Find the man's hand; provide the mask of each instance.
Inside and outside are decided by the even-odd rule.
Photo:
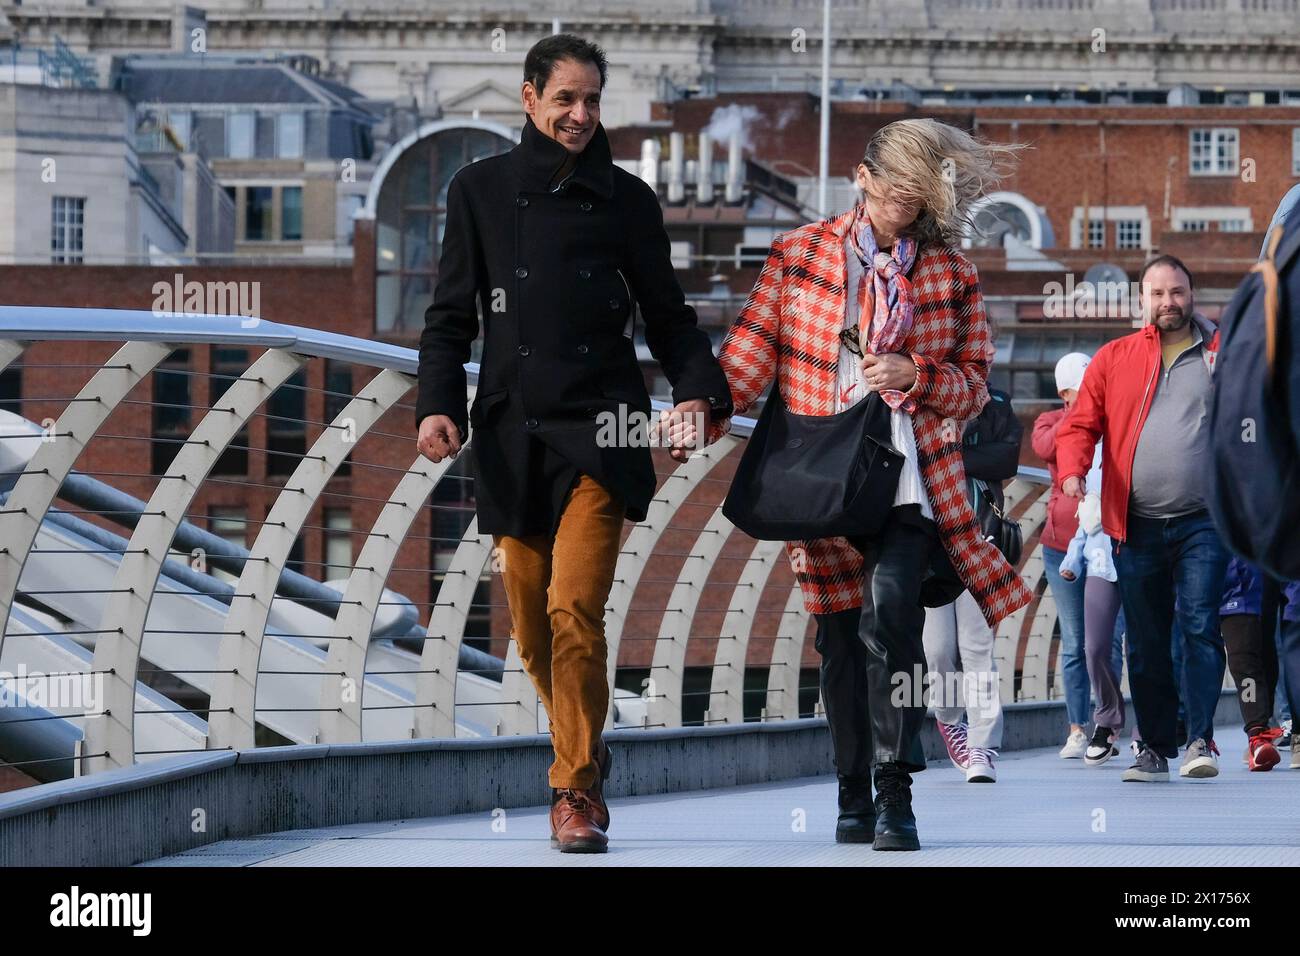
[[[681,402],[672,409],[661,412],[659,422],[651,428],[651,442],[668,443],[671,447],[670,455],[675,461],[686,462],[693,450],[705,446],[710,428],[711,410],[708,400],[699,399]]]
[[[897,353],[887,353],[882,355],[868,354],[861,359],[860,365],[869,390],[877,392],[884,390],[909,391],[916,382],[916,366],[909,355]]]
[[[1065,496],[1070,498],[1083,499],[1086,490],[1084,480],[1077,476],[1071,476],[1062,481],[1062,491]]]
[[[435,463],[439,463],[446,458],[455,458],[461,449],[458,427],[447,415],[429,415],[422,419],[419,426],[417,441],[417,447],[420,453]]]

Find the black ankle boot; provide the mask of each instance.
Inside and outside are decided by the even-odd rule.
[[[839,776],[838,800],[839,814],[836,827],[835,838],[837,843],[869,843],[874,841],[876,815],[873,803],[870,777],[853,777]]]
[[[894,763],[880,765],[876,768],[875,783],[877,794],[875,801],[876,817],[873,850],[900,850],[907,851],[920,849],[915,817],[911,807],[911,776]]]

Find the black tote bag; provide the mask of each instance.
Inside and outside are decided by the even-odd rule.
[[[741,460],[721,511],[738,528],[756,539],[785,541],[843,536],[874,536],[880,531],[893,505],[905,456],[892,446],[891,411],[876,392],[842,412],[824,416],[797,415],[788,411],[775,382]]]

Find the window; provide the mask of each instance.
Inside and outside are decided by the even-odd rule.
[[[286,112],[278,114],[278,132],[277,155],[281,158],[302,158],[303,154],[304,140],[303,115],[297,112]]]
[[[254,114],[250,112],[238,112],[230,114],[227,129],[228,137],[227,154],[230,158],[241,159],[253,158],[254,152]]]
[[[309,158],[316,159],[326,158],[330,157],[329,144],[329,115],[327,111],[319,110],[314,110],[306,113],[304,154]]]
[[[1237,128],[1205,128],[1190,130],[1190,171],[1192,175],[1236,175],[1239,168],[1238,154],[1239,150],[1238,133]]]
[[[267,404],[267,475],[288,475],[292,473],[307,450],[305,417],[306,411],[305,396],[306,376],[302,369],[296,372],[272,395]]]
[[[1238,218],[1221,220],[1219,224],[1219,228],[1221,232],[1229,232],[1234,233],[1247,231],[1247,225],[1246,220]]]
[[[194,117],[194,148],[209,158],[220,158],[226,156],[226,117],[224,113],[216,112],[196,113]]]
[[[210,404],[214,405],[221,399],[232,384],[239,379],[249,365],[249,350],[243,349],[212,347],[210,357]],[[248,475],[248,449],[250,438],[246,424],[222,453],[213,466],[213,473],[219,475]]]
[[[211,533],[240,548],[247,547],[247,512],[244,506],[210,506],[208,514],[208,528]],[[218,578],[231,583],[237,581],[237,575],[226,571],[209,567],[211,572]]]
[[[167,123],[182,148],[188,150],[190,146],[191,134],[191,114],[187,111],[170,111],[167,115]]]
[[[51,243],[52,263],[79,263],[83,262],[84,215],[85,199],[81,197],[71,197],[55,196],[52,200],[52,228]]]
[[[230,543],[242,548],[246,546],[246,509],[242,506],[211,506],[209,510],[209,529],[212,534]]]
[[[245,223],[244,238],[248,241],[268,240],[272,238],[272,210],[273,192],[272,187],[249,186],[245,188]]]
[[[296,186],[287,186],[281,188],[281,240],[302,240],[302,187]]]
[[[1293,129],[1292,142],[1292,176],[1300,177],[1300,128]]]
[[[1105,239],[1105,222],[1101,219],[1089,219],[1087,222],[1087,248],[1100,248],[1104,247]]]
[[[1209,228],[1209,224],[1207,220],[1184,220],[1181,225],[1181,231],[1188,232],[1206,232]]]
[[[22,368],[17,366],[10,366],[0,372],[0,409],[18,414],[22,413],[21,401],[22,389]]]
[[[324,420],[332,424],[349,403],[354,394],[353,387],[352,368],[351,363],[325,358],[324,381],[325,392],[324,401]],[[336,478],[350,475],[350,451],[349,456],[342,461],[335,473]]]
[[[324,559],[326,566],[322,575],[324,579],[345,578],[350,574],[349,569],[353,567],[352,516],[347,508],[324,508]]]
[[[191,418],[191,396],[190,353],[188,349],[181,349],[174,352],[155,368],[152,378],[152,418],[151,468],[154,474],[163,475],[189,434]]]
[[[256,120],[256,133],[255,154],[257,158],[268,159],[276,157],[276,114],[272,113],[258,112]]]
[[[423,315],[431,300],[445,221],[447,188],[453,176],[463,166],[478,159],[504,152],[514,143],[488,131],[453,127],[421,139],[402,152],[383,181],[378,203],[376,227],[376,329],[382,332],[413,331],[423,328]]]
[[[1117,220],[1116,225],[1116,249],[1138,249],[1143,248],[1143,233],[1141,220]]]

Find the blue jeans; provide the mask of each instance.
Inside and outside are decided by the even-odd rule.
[[[1086,572],[1073,581],[1067,581],[1060,577],[1059,567],[1067,552],[1044,546],[1042,550],[1048,583],[1057,611],[1061,642],[1058,655],[1057,672],[1063,687],[1068,719],[1071,724],[1086,726],[1090,716],[1091,687],[1086,662],[1084,643],[1085,634],[1084,601]]]
[[[1177,757],[1178,682],[1172,655],[1172,637],[1176,614],[1182,638],[1183,680],[1188,740],[1213,738],[1213,720],[1225,673],[1226,655],[1217,612],[1222,598],[1228,554],[1206,510],[1167,519],[1128,515],[1128,540],[1116,546],[1115,561],[1130,640],[1130,682],[1137,723],[1145,743],[1162,757]]]

